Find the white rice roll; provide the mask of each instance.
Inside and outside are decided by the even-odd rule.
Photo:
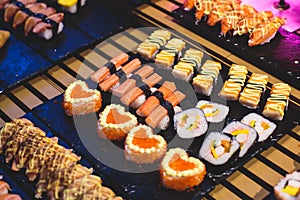
[[[257,134],[255,130],[251,127],[245,124],[238,121],[233,121],[235,122],[232,122],[225,127],[222,132],[225,133],[227,133],[233,136],[235,140],[239,143],[240,147],[239,157],[243,157],[256,140]]]
[[[178,136],[182,138],[192,138],[197,137],[202,135],[206,132],[208,128],[208,124],[204,115],[203,111],[197,108],[190,108],[192,109],[185,110],[181,112],[174,115],[174,126],[177,131]]]
[[[197,104],[196,107],[202,110],[203,111],[208,122],[212,122],[217,123],[223,121],[228,114],[229,110],[229,107],[221,104],[215,103],[208,101],[204,100],[200,100]]]
[[[226,163],[235,152],[239,149],[239,145],[237,141],[232,139],[228,136],[224,134],[217,132],[210,132],[206,137],[200,149],[199,153],[199,157],[204,159],[214,165],[221,165]]]
[[[296,171],[292,172],[294,173],[288,174],[282,179],[279,182],[274,188],[274,191],[276,199],[285,200],[299,200],[300,198],[300,172]]]
[[[275,124],[267,119],[255,113],[251,113],[247,115],[241,120],[241,122],[254,128],[258,134],[258,142],[261,142],[265,140],[273,133],[276,128],[276,124]]]

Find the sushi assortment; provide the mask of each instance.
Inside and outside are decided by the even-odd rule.
[[[195,49],[193,49],[192,48],[187,50],[182,58],[180,58],[179,62],[173,67],[172,74],[175,77],[182,80],[189,81],[191,80],[192,76],[198,72],[203,56],[203,52]]]
[[[231,64],[233,65],[230,67],[228,75],[229,75],[229,79],[225,81],[225,82],[220,92],[219,91],[219,96],[226,99],[227,100],[237,101],[238,100],[243,87],[246,81],[247,75],[248,72],[247,67],[235,64]]]
[[[207,121],[210,122],[216,123],[220,122],[224,120],[228,114],[229,110],[229,107],[224,105],[208,101],[204,100],[200,100],[197,104],[196,107],[202,110],[203,111]]]
[[[205,134],[208,128],[208,124],[204,115],[203,111],[197,108],[191,108],[178,113],[174,116],[174,127],[176,131],[178,136],[182,138],[194,138],[202,135]]]
[[[163,137],[159,135],[155,135],[150,127],[145,125],[139,125],[133,128],[132,128],[128,134],[124,143],[125,143],[125,148],[124,146],[125,152],[125,158],[138,164],[147,164],[152,163],[157,160],[161,160],[164,155],[165,155],[167,148],[167,143]]]
[[[275,198],[279,200],[295,200],[300,199],[300,173],[299,171],[295,171],[291,173],[286,175],[285,177],[280,180],[278,184],[274,187],[274,190]]]
[[[254,73],[250,76],[250,77],[245,87],[241,93],[240,92],[239,102],[245,106],[252,109],[256,109],[260,101],[262,93],[265,91],[267,83],[268,83],[268,77],[269,76],[260,74]]]
[[[160,52],[155,55],[155,59],[154,60],[156,64],[160,67],[164,69],[172,69],[172,67],[178,60],[181,56],[182,55],[182,51],[185,47],[186,43],[181,39],[177,38],[173,38],[171,39],[170,39]]]
[[[238,142],[231,137],[228,136],[219,132],[211,132],[206,136],[204,141],[200,149],[199,153],[199,157],[205,160],[214,165],[221,165],[226,163],[231,157],[239,148],[240,146]]]
[[[254,128],[256,131],[258,135],[258,142],[261,142],[265,140],[273,133],[276,128],[276,124],[255,113],[251,113],[247,115],[241,120],[241,122]]]
[[[203,180],[205,176],[206,172],[206,168],[204,164],[198,159],[193,157],[189,157],[187,153],[183,149],[179,148],[172,148],[167,152],[162,161],[160,167],[160,174],[162,183],[164,187],[177,190],[178,191],[183,191],[191,188],[200,184]]]
[[[172,33],[169,31],[161,29],[162,30],[157,30],[152,33],[151,34],[150,36],[137,47],[137,52],[145,58],[151,60],[149,59],[154,59],[156,54],[161,50],[163,46],[165,46],[167,42],[171,37]]]
[[[0,31],[0,49],[5,45],[10,36],[10,32],[9,31],[1,30]]]
[[[285,19],[277,16],[273,16],[273,13],[270,11],[266,11],[258,12],[256,9],[249,5],[241,5],[241,0],[186,0],[184,4],[184,9],[188,11],[195,8],[195,15],[196,25],[205,15],[206,23],[210,26],[215,26],[219,22],[221,22],[221,35],[225,36],[228,32],[232,30],[233,35],[238,35],[249,34],[248,46],[253,46],[262,45],[271,41],[275,36],[280,27],[285,24]]]
[[[123,199],[120,197],[116,197],[113,191],[106,187],[102,186],[101,178],[92,174],[93,169],[89,169],[77,163],[80,159],[80,157],[73,153],[71,149],[68,149],[58,144],[58,138],[50,138],[46,137],[46,133],[37,127],[29,120],[23,118],[8,122],[3,126],[0,132],[1,139],[0,147],[0,151],[5,157],[5,161],[8,163],[12,162],[11,170],[16,171],[23,169],[31,182],[38,178],[35,198],[41,198],[43,193],[47,193],[48,199],[115,199],[113,198]],[[10,197],[13,199],[21,199],[16,197]]]
[[[21,197],[17,194],[13,194],[8,192],[11,190],[11,189],[8,183],[4,181],[2,181],[2,177],[0,174],[0,199],[5,200],[21,200]]]
[[[219,73],[222,68],[221,63],[216,61],[211,60],[207,60],[201,67],[201,69],[200,74],[197,74],[197,76],[193,78],[193,82],[192,83],[194,87],[196,93],[205,94],[203,95],[210,96],[211,93],[213,89],[213,87],[217,80],[219,75]]]
[[[78,80],[69,85],[66,90],[64,95],[64,99],[62,104],[65,111],[67,115],[71,116],[74,115],[83,115],[96,112],[101,108],[102,104],[102,97],[101,93],[97,90],[93,89],[89,89],[87,85],[84,81]]]
[[[61,33],[64,27],[63,23],[64,15],[63,13],[57,13],[55,9],[51,7],[47,7],[46,3],[39,3],[34,0],[29,0],[7,1],[2,0],[0,4],[4,9],[4,21],[8,22],[12,21],[12,27],[16,28],[22,25],[24,30],[24,34],[27,35],[30,33],[36,34],[46,40],[50,40],[52,38],[56,35]]]
[[[265,117],[270,118],[274,120],[280,121],[283,119],[285,111],[287,108],[288,104],[289,96],[291,92],[291,88],[288,84],[282,83],[277,83],[273,85],[271,90],[270,97],[267,98],[267,101],[262,113]]]

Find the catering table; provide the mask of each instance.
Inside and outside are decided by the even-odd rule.
[[[6,122],[24,116],[32,121],[50,136],[57,136],[60,140],[62,145],[72,149],[82,157],[81,164],[93,167],[95,173],[103,179],[103,184],[110,187],[119,195],[127,199],[200,199],[274,199],[273,186],[288,173],[300,169],[300,127],[299,123],[300,101],[299,65],[295,61],[300,59],[299,43],[290,41],[300,41],[300,36],[295,33],[290,33],[280,30],[281,37],[275,39],[274,43],[253,49],[246,47],[243,40],[235,40],[231,38],[218,38],[215,30],[206,30],[202,24],[200,28],[190,23],[189,14],[184,12],[181,7],[183,0],[130,1],[121,2],[119,6],[113,6],[109,3],[90,0],[85,8],[78,14],[66,16],[66,28],[63,35],[48,44],[43,41],[29,38],[36,42],[31,42],[8,25],[0,23],[13,33],[5,49],[0,51],[1,60],[0,67],[1,74],[5,74],[0,83],[1,88],[0,105],[0,128]],[[109,59],[122,52],[131,52],[140,43],[148,37],[149,33],[137,28],[147,26],[172,29],[176,30],[175,36],[184,38],[188,44],[194,48],[200,49],[212,58],[221,62],[223,66],[229,67],[232,62],[247,66],[249,71],[269,75],[269,84],[284,82],[291,84],[292,89],[290,100],[291,120],[283,131],[267,143],[251,156],[243,160],[227,175],[220,179],[204,182],[212,185],[202,186],[193,191],[185,192],[165,191],[156,180],[152,182],[146,179],[148,175],[142,176],[144,180],[139,180],[139,176],[124,174],[123,179],[117,170],[109,169],[91,155],[82,144],[72,125],[72,119],[66,118],[61,107],[62,95],[69,84],[77,79],[87,80],[91,74],[106,63]],[[23,172],[12,172],[1,156],[0,173],[12,188],[12,192],[20,194],[23,199],[33,199],[35,184],[28,181]],[[24,72],[17,76],[14,75],[15,71],[8,70],[20,60],[11,59],[16,52],[26,57]],[[146,183],[158,185],[146,187]],[[283,52],[289,49],[294,49],[288,53]],[[102,20],[108,16],[110,21]],[[128,10],[124,11],[124,6],[128,6]],[[114,35],[120,31],[125,31],[120,34]]]

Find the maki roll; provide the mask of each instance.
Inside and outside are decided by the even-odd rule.
[[[300,172],[298,171],[294,171],[293,173],[289,174],[287,174],[285,178],[281,179],[279,183],[274,187],[274,191],[276,199],[281,200],[299,200],[300,198]]]
[[[229,111],[229,107],[221,104],[210,102],[205,100],[201,100],[197,103],[196,107],[202,110],[203,111],[207,121],[217,123],[223,121],[228,114]]]
[[[182,138],[192,138],[197,137],[202,135],[206,132],[208,128],[208,124],[204,115],[203,111],[197,108],[190,108],[192,109],[185,110],[181,112],[174,115],[174,126],[177,131],[178,136]]]
[[[229,134],[230,135],[239,143],[240,147],[239,157],[243,157],[256,140],[257,134],[255,130],[251,127],[240,122],[236,121],[234,122],[232,122],[226,126],[223,130],[223,133]]]
[[[74,13],[76,13],[79,9],[85,5],[87,0],[58,0],[57,2],[62,8],[62,10],[66,11],[73,14]]]
[[[149,127],[145,125],[138,125],[138,126],[131,129],[125,141],[125,158],[138,164],[143,164],[152,163],[157,160],[161,159],[165,154],[167,149],[167,144],[163,137],[159,135],[155,135],[153,134],[153,130]]]
[[[206,168],[204,164],[198,159],[193,157],[189,157],[185,150],[180,148],[173,148],[168,151],[163,159],[161,163],[160,170],[161,181],[164,187],[172,189],[179,191],[183,191],[191,188],[200,184],[203,180],[206,173]]]
[[[221,165],[226,163],[235,152],[239,149],[239,145],[237,141],[226,135],[218,132],[211,132],[206,137],[200,149],[199,153],[199,157],[204,159],[210,163],[214,165]]]
[[[250,113],[241,120],[241,122],[254,128],[258,134],[258,142],[264,141],[265,140],[273,133],[276,128],[276,124],[270,121],[255,113]]]
[[[109,139],[110,140],[116,140],[123,141],[126,137],[130,130],[136,126],[138,125],[137,119],[134,115],[130,113],[125,111],[125,108],[120,105],[115,104],[111,104],[111,105],[106,106],[102,113],[99,114],[99,119],[97,123],[97,130],[100,137]]]

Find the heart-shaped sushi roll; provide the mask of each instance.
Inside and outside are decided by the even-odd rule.
[[[210,102],[205,100],[201,100],[197,103],[196,107],[202,110],[203,111],[207,121],[209,122],[213,122],[217,123],[223,121],[228,114],[229,110],[229,107],[221,104]]]
[[[197,137],[202,135],[206,132],[208,128],[208,124],[204,115],[203,111],[197,108],[192,108],[178,113],[174,115],[174,126],[177,131],[178,136],[182,138],[192,138]]]
[[[252,146],[256,139],[257,135],[256,130],[251,127],[240,122],[236,121],[232,122],[225,127],[222,132],[233,136],[235,140],[239,143],[240,147],[239,157],[243,157],[251,146]]]
[[[206,173],[206,168],[204,164],[198,159],[193,157],[189,157],[187,153],[183,149],[179,148],[175,148],[169,150],[166,154],[161,163],[160,173],[161,177],[162,184],[167,188],[174,189],[178,191],[182,191],[191,188],[200,184],[203,180]]]
[[[130,112],[126,112],[124,107],[120,105],[114,104],[113,104],[106,106],[106,107],[103,112],[99,115],[99,119],[97,123],[97,130],[100,136],[104,138],[106,138],[110,140],[116,140],[123,141],[126,137],[130,130],[136,126],[138,122],[137,123],[137,118],[132,114]]]
[[[163,137],[159,135],[154,135],[153,132],[152,128],[149,127],[145,125],[140,125],[131,129],[126,138],[125,143],[125,156],[127,160],[130,160],[138,164],[143,164],[152,163],[157,160],[162,158],[165,155],[167,147],[167,144]]]
[[[102,99],[101,94],[98,90],[90,89],[89,89],[87,84],[84,81],[78,80],[69,85],[66,90],[64,95],[63,106],[67,115],[71,116],[74,115],[82,115],[92,113],[98,111],[101,107],[102,103]]]
[[[276,124],[255,113],[250,113],[241,120],[241,122],[254,128],[258,134],[258,142],[264,141],[265,140],[273,133],[276,128]]]
[[[300,199],[300,172],[296,171],[292,172],[294,173],[288,174],[287,174],[285,178],[281,179],[279,183],[274,187],[274,191],[276,199],[283,200],[296,200]]]
[[[237,141],[232,139],[228,136],[224,134],[217,132],[210,132],[206,137],[200,149],[199,153],[199,157],[204,159],[214,165],[221,165],[226,163],[234,153],[238,150],[239,146],[238,142]]]

